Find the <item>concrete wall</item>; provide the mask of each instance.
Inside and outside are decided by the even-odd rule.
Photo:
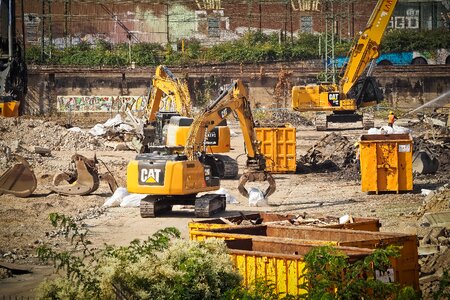
[[[25,114],[40,115],[49,115],[57,113],[57,96],[75,95],[84,96],[138,96],[147,95],[154,69],[144,70],[92,70],[78,71],[70,73],[66,70],[30,70],[28,83],[29,89],[26,100],[22,107]],[[231,67],[216,67],[220,74],[214,74],[210,72],[196,72],[196,68],[184,69],[171,69],[175,74],[188,79],[189,87],[193,101],[199,105],[208,99],[214,99],[220,86],[229,83],[232,79],[241,78],[249,86],[250,96],[254,106],[263,107],[290,107],[290,97],[289,93],[293,85],[302,85],[316,82],[317,70],[309,70],[300,68],[296,65],[284,66],[286,77],[277,94],[275,87],[279,81],[280,73],[280,65],[265,65],[263,69],[253,65],[252,70],[260,70],[260,72],[245,71],[245,67],[239,72],[239,66]],[[385,93],[386,105],[404,108],[415,108],[426,102],[431,100],[450,89],[450,66],[421,66],[418,72],[418,65],[400,68],[386,67],[378,67],[374,75]]]

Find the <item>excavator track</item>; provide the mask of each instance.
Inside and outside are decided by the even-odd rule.
[[[164,212],[168,212],[172,210],[172,205],[166,201],[165,201],[164,197],[156,196],[148,196],[140,201],[140,214],[142,218],[153,218]]]
[[[327,117],[326,113],[316,113],[315,124],[317,132],[318,131],[326,131],[327,129]]]
[[[220,178],[227,179],[235,179],[238,175],[239,169],[237,161],[229,156],[225,155],[215,154],[214,157],[220,161],[223,165],[224,169],[223,170],[224,172],[222,177]]]
[[[193,198],[188,195],[181,197],[172,197],[166,196],[150,195],[140,201],[140,214],[142,218],[154,218],[159,216],[164,213],[171,211],[173,205],[195,205],[195,217],[208,217],[214,214],[226,210],[226,196],[219,194],[207,194],[199,197]]]
[[[206,218],[221,211],[225,211],[226,207],[226,196],[219,194],[206,194],[195,199],[195,216],[198,217]]]
[[[367,130],[374,127],[374,115],[371,113],[364,113],[362,117],[362,124],[364,129]]]

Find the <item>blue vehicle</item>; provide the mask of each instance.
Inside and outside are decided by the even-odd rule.
[[[377,65],[390,65],[399,66],[408,65],[445,64],[450,64],[450,50],[446,49],[439,49],[434,51],[413,51],[390,53],[382,53],[376,61]],[[346,57],[336,57],[336,65],[339,69],[346,64],[349,58]]]

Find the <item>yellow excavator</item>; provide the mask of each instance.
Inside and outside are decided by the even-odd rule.
[[[380,55],[380,46],[381,40],[395,8],[397,0],[379,0],[364,30],[359,37],[358,41],[352,47],[347,65],[344,73],[338,84],[324,83],[314,85],[298,86],[294,86],[292,90],[292,108],[297,111],[316,111],[316,130],[326,130],[329,122],[353,122],[362,121],[365,130],[374,126],[373,115],[369,114],[360,115],[356,113],[358,108],[363,107],[373,106],[383,100],[383,96],[375,80],[371,75],[375,64],[375,59]],[[329,115],[325,112],[333,112]],[[365,76],[362,75],[367,71]]]
[[[252,181],[267,181],[269,185],[263,194],[267,197],[275,191],[275,182],[272,176],[265,171],[265,157],[260,153],[259,146],[254,129],[254,123],[246,89],[240,80],[236,80],[230,85],[210,104],[195,118],[190,127],[185,147],[161,147],[161,151],[157,152],[138,154],[135,160],[129,162],[127,169],[127,188],[130,193],[147,194],[149,195],[141,201],[140,212],[142,217],[154,217],[162,212],[170,210],[173,205],[195,205],[195,216],[200,217],[208,217],[215,213],[225,210],[226,206],[225,196],[211,193],[197,196],[197,194],[220,189],[219,170],[214,157],[206,152],[206,144],[207,134],[220,124],[233,112],[237,115],[242,130],[247,152],[247,167],[240,180],[238,190],[245,196],[249,196],[245,184]]]
[[[146,123],[143,129],[141,138],[139,137],[140,142],[133,144],[138,144],[137,148],[139,153],[150,152],[154,146],[165,145],[169,147],[183,147],[186,143],[187,137],[193,120],[191,110],[192,105],[188,87],[186,81],[178,78],[164,65],[160,65],[156,69],[152,82],[152,87],[146,112]],[[208,133],[206,143],[208,153],[212,153],[218,165],[220,172],[220,178],[236,178],[238,174],[238,166],[236,161],[230,157],[219,153],[225,153],[230,152],[231,148],[230,138],[230,130],[225,121]]]

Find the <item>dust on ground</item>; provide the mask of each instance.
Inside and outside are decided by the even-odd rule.
[[[105,209],[100,207],[111,194],[105,183],[94,194],[87,196],[61,196],[50,192],[48,185],[54,173],[68,169],[71,155],[76,152],[90,158],[96,155],[114,175],[121,186],[125,186],[127,162],[135,157],[134,151],[114,151],[108,139],[90,136],[85,129],[80,132],[70,132],[63,126],[67,121],[19,118],[15,119],[0,119],[0,128],[2,135],[0,142],[0,168],[3,172],[9,165],[5,152],[11,151],[22,155],[31,163],[38,180],[38,188],[30,198],[19,198],[9,195],[0,195],[0,262],[30,267],[33,273],[26,275],[13,275],[3,270],[0,276],[8,277],[0,280],[0,295],[32,296],[37,283],[51,276],[51,266],[41,266],[36,256],[36,248],[45,243],[61,249],[67,247],[68,243],[55,232],[48,219],[49,212],[58,212],[75,218],[90,231],[89,239],[93,242],[93,247],[103,247],[104,243],[119,245],[124,245],[135,239],[145,239],[159,229],[171,226],[179,228],[184,238],[188,238],[188,223],[194,219],[192,210],[178,209],[164,217],[152,219],[140,219],[138,208],[128,208],[114,207]],[[339,128],[335,131],[317,132],[307,121],[290,116],[292,122],[297,129],[297,156],[307,170],[296,174],[275,174],[277,190],[269,199],[269,207],[249,207],[248,200],[237,192],[237,180],[222,180],[222,186],[240,203],[227,205],[227,211],[217,217],[237,215],[239,211],[246,213],[261,211],[281,213],[339,216],[349,214],[355,217],[378,217],[382,223],[381,231],[400,232],[422,236],[426,234],[420,227],[420,219],[425,211],[448,207],[448,192],[439,198],[442,206],[431,204],[421,193],[422,189],[436,190],[449,182],[449,172],[416,176],[414,180],[414,191],[407,193],[370,195],[362,193],[358,173],[354,163],[354,143],[364,131],[359,128],[348,129]],[[245,167],[244,147],[238,123],[230,122],[233,131],[238,135],[232,138],[232,157],[237,159],[241,170]],[[33,152],[33,146],[49,147],[52,152],[50,156],[43,156]],[[328,147],[338,140],[340,149]],[[333,168],[323,164],[327,160],[333,162]],[[444,160],[443,169],[448,171],[448,161]],[[87,122],[80,127],[89,128]],[[78,125],[73,121],[72,126]]]

